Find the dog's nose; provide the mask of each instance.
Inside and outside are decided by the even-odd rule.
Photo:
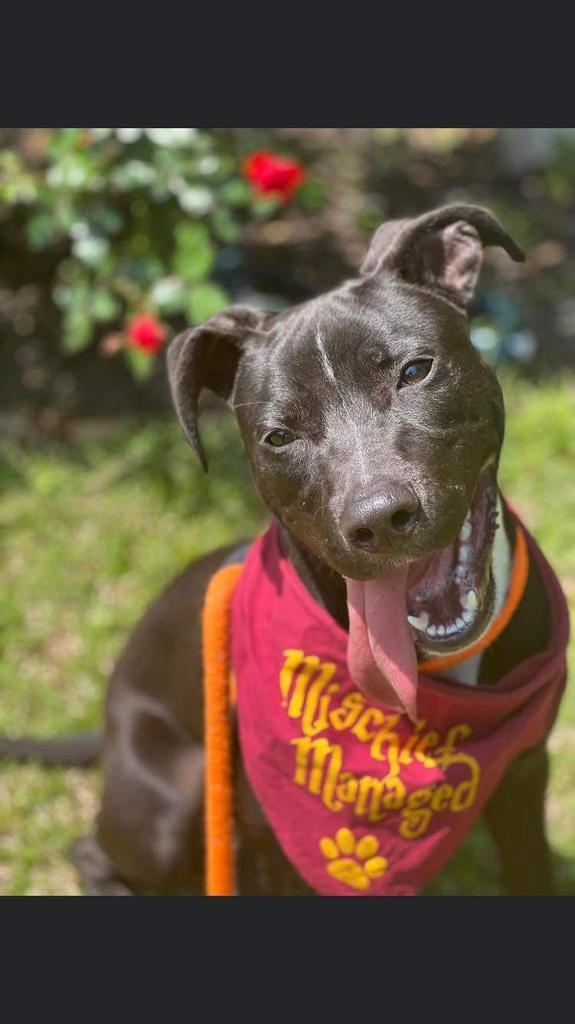
[[[359,498],[350,503],[344,513],[342,526],[349,543],[359,549],[374,553],[401,547],[404,541],[411,537],[417,525],[420,513],[420,505],[414,493],[408,488],[398,486],[375,498]]]

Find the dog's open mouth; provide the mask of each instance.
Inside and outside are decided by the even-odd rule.
[[[490,557],[497,524],[496,507],[497,494],[495,470],[491,465],[481,475],[470,507],[458,537],[455,542],[432,556],[411,566],[407,578],[407,617],[419,645],[432,652],[437,649],[456,648],[472,640],[482,628],[483,622],[490,610]]]
[[[470,508],[455,542],[421,561],[392,569],[379,578],[366,581],[347,579],[349,623],[348,663],[352,678],[365,695],[388,706],[406,711],[415,721],[418,671],[416,646],[431,654],[467,647],[482,633],[491,612],[494,590],[490,572],[491,554],[496,527],[496,507],[497,495],[495,469],[491,464],[480,476]]]

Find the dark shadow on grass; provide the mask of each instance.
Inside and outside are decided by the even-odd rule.
[[[463,895],[506,895],[500,882],[501,870],[499,855],[485,822],[480,818],[450,862],[436,878],[423,890],[422,895],[430,896]],[[575,895],[575,860],[565,858],[552,850],[555,884],[555,895],[561,896]]]

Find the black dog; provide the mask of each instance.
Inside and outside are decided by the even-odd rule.
[[[497,466],[504,433],[503,401],[498,383],[469,341],[466,309],[472,297],[485,245],[501,245],[514,260],[524,259],[518,247],[489,213],[474,206],[451,206],[414,220],[385,223],[375,234],[359,277],[280,316],[235,307],[174,339],[167,357],[175,405],[188,439],[206,466],[197,426],[197,398],[206,387],[227,401],[235,411],[257,488],[280,525],[283,545],[309,592],[343,628],[349,628],[345,578],[367,583],[406,566],[426,573],[425,604],[416,582],[408,583],[409,627],[421,657],[470,647],[493,617],[497,591],[493,550]],[[200,614],[206,585],[231,552],[217,551],[192,564],[151,607],[135,629],[113,673],[108,696],[104,751],[104,796],[94,836],[76,842],[73,853],[86,893],[202,892],[202,800],[203,766]],[[551,892],[550,857],[543,826],[548,756],[541,745],[513,763],[485,810],[502,857],[505,887],[514,894]],[[281,852],[248,783],[238,755],[236,789],[240,892],[275,894],[307,891]],[[492,684],[528,655],[544,650],[550,638],[550,605],[537,568],[532,562],[523,600],[507,628],[473,665],[473,678],[461,676],[460,682]],[[440,570],[440,555],[466,535],[465,593]],[[501,535],[512,541],[514,526],[506,511]]]

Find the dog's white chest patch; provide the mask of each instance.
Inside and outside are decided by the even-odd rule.
[[[479,670],[482,657],[481,652],[454,666],[439,673],[443,676],[455,682],[468,686],[473,686],[477,685],[479,674]]]

